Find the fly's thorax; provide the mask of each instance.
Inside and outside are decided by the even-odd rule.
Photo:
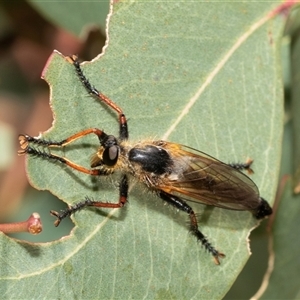
[[[151,173],[154,175],[161,175],[167,173],[169,173],[172,166],[172,160],[169,154],[163,147],[157,146],[153,144],[143,144],[133,147],[128,153],[128,159],[131,163],[139,165],[142,171]]]
[[[155,186],[161,183],[163,178],[170,173],[172,164],[172,160],[168,152],[162,146],[158,146],[155,142],[149,141],[140,142],[130,145],[126,143],[122,143],[121,148],[121,154],[119,159],[122,166],[123,170],[128,172],[140,181],[146,184],[148,187]]]

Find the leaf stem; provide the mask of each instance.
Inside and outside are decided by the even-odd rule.
[[[0,231],[1,231],[7,234],[8,233],[27,232],[34,235],[39,234],[42,230],[42,224],[40,219],[40,215],[34,211],[27,220],[22,222],[6,223],[0,224]]]

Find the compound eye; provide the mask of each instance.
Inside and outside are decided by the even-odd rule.
[[[116,163],[118,159],[119,149],[117,146],[113,146],[106,148],[103,153],[103,158],[102,158],[105,165],[110,166],[114,166]]]

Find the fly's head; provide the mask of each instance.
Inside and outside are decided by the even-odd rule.
[[[98,150],[92,157],[91,162],[91,166],[92,168],[99,167],[105,171],[105,173],[112,173],[114,168],[116,165],[118,161],[120,150],[119,144],[117,139],[112,135],[107,135],[100,141],[101,145]]]

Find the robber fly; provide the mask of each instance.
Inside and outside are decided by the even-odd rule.
[[[268,203],[260,195],[257,187],[254,182],[241,171],[246,170],[251,171],[251,161],[244,164],[226,164],[204,153],[186,146],[161,140],[153,141],[143,141],[132,145],[128,139],[129,135],[126,117],[120,107],[90,84],[83,73],[76,55],[66,59],[73,64],[80,80],[90,95],[94,96],[117,113],[119,121],[119,138],[108,134],[97,128],[92,128],[81,131],[59,142],[51,141],[20,134],[19,138],[21,149],[18,154],[26,154],[60,162],[80,172],[95,176],[108,176],[118,170],[121,174],[119,188],[119,202],[113,203],[95,201],[88,198],[59,212],[51,211],[51,214],[57,218],[54,226],[58,226],[63,219],[86,207],[113,208],[121,208],[127,203],[129,175],[136,177],[151,190],[157,194],[163,201],[188,214],[190,219],[190,231],[213,257],[216,264],[220,264],[219,258],[226,256],[213,247],[199,229],[196,214],[186,200],[232,210],[248,210],[259,220],[271,214],[272,210]],[[98,137],[100,145],[97,152],[93,156],[91,160],[91,170],[83,167],[64,157],[40,150],[31,145],[50,147],[63,147],[84,136],[93,134]]]

